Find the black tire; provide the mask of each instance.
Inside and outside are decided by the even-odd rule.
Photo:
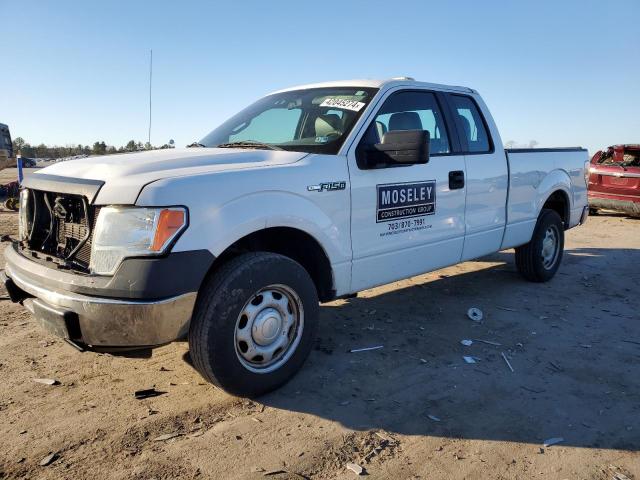
[[[17,197],[10,197],[5,201],[4,205],[8,210],[17,211],[19,210],[19,201]]]
[[[599,211],[598,209],[594,207],[590,207],[589,210],[589,215],[594,215],[592,216],[598,215]]]
[[[531,241],[527,244],[516,248],[515,253],[516,267],[525,279],[534,282],[545,282],[553,278],[557,271],[562,260],[564,245],[564,228],[563,221],[555,210],[543,209],[537,221]],[[551,264],[543,258],[543,245],[547,232],[551,229],[557,237],[557,250],[554,258]]]
[[[195,367],[204,378],[233,395],[253,397],[269,392],[284,384],[300,369],[311,350],[317,328],[319,305],[316,288],[308,273],[300,264],[285,256],[264,252],[255,252],[241,255],[231,260],[203,284],[199,293],[189,332],[189,345],[191,358]],[[253,367],[247,359],[242,358],[241,344],[236,337],[236,327],[246,322],[244,313],[250,306],[250,300],[260,298],[259,292],[268,287],[278,288],[279,286],[294,292],[301,305],[302,317],[302,327],[297,335],[297,344],[282,350],[289,353],[283,355],[281,359],[284,363],[274,370],[267,373],[257,373],[248,369]]]

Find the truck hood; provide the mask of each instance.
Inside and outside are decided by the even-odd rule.
[[[294,163],[305,157],[308,153],[296,152],[252,149],[206,148],[184,148],[159,150],[103,156],[61,162],[42,169],[33,175],[43,174],[100,181],[105,182],[100,191],[96,200],[98,204],[116,203],[121,204],[130,204],[134,203],[142,187],[155,181],[172,177],[203,174],[242,169],[268,167]]]

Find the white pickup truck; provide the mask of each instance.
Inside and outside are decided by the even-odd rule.
[[[422,83],[406,77],[384,81],[359,80],[316,84],[282,90],[264,97],[223,123],[191,148],[106,156],[58,163],[25,178],[20,198],[19,238],[7,248],[4,282],[12,300],[22,302],[41,325],[81,349],[108,351],[153,347],[188,337],[192,362],[205,378],[236,395],[256,396],[282,385],[301,367],[311,348],[318,320],[318,303],[355,295],[359,291],[514,247],[517,268],[528,280],[540,282],[552,279],[562,260],[564,231],[586,221],[588,152],[579,148],[504,150],[495,123],[478,93],[468,88]]]

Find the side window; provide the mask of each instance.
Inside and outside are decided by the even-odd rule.
[[[392,94],[383,104],[370,126],[362,141],[369,144],[380,143],[384,134],[389,131],[404,130],[427,130],[430,134],[430,154],[450,153],[449,141],[443,118],[434,94],[429,92],[409,91],[402,91]]]
[[[459,131],[463,137],[467,144],[466,151],[476,153],[491,152],[491,143],[482,117],[475,103],[470,97],[458,95],[451,95],[450,97],[454,113],[454,117]]]

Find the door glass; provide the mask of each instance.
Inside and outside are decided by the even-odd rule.
[[[364,144],[371,144],[380,143],[384,134],[389,131],[406,130],[428,130],[430,135],[430,154],[450,153],[450,146],[443,118],[439,108],[434,94],[429,92],[403,91],[392,94],[385,102],[378,112],[363,139]]]
[[[467,143],[467,151],[475,153],[485,152],[489,152],[491,149],[489,137],[480,113],[474,101],[470,98],[466,96],[456,95],[452,95],[451,98],[455,113],[454,115],[459,129]]]

